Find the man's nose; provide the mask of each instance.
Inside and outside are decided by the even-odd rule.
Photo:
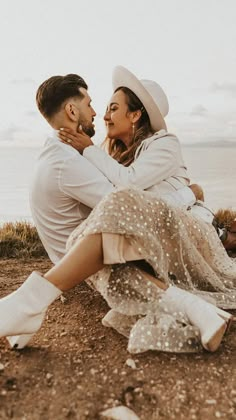
[[[96,115],[96,113],[93,107],[92,110],[92,116],[95,117]]]

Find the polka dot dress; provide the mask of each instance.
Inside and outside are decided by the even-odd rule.
[[[144,192],[137,189],[121,189],[108,195],[99,203],[86,220],[71,235],[68,242],[68,248],[85,236],[96,233],[121,235],[128,239],[139,258],[146,261],[152,269],[155,277],[168,285],[174,285],[189,291],[226,309],[236,309],[236,261],[229,258],[222,245],[213,226],[195,217],[183,209],[168,205],[164,200],[159,199],[150,192]],[[132,353],[137,353],[149,350],[156,350],[172,352],[194,352],[202,350],[198,329],[190,324],[184,313],[175,311],[175,303],[167,299],[164,292],[145,276],[145,272],[134,262],[130,261],[125,263],[108,265],[88,280],[103,296],[111,309],[102,321],[104,325],[115,328],[118,332],[128,337],[128,350]]]

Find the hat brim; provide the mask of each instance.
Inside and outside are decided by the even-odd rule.
[[[120,87],[126,87],[130,89],[139,99],[141,101],[147,112],[149,117],[151,126],[154,132],[158,131],[162,129],[167,129],[165,121],[157,105],[154,101],[152,97],[142,84],[139,79],[127,69],[122,66],[116,66],[113,71],[112,78],[112,82],[114,91]]]

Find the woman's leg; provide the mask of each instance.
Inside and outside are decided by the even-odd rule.
[[[56,287],[62,291],[69,290],[79,283],[100,270],[105,266],[103,262],[102,234],[93,234],[85,237],[80,241],[74,245],[58,264],[48,271],[44,276],[49,282],[53,283]],[[154,283],[161,289],[165,290],[169,287],[159,280],[147,273],[145,273],[146,278]]]
[[[85,237],[73,246],[70,251],[66,254],[60,262],[46,273],[44,277],[62,291],[69,290],[93,274],[94,274],[104,267],[103,261],[102,234],[93,234]]]
[[[169,286],[165,284],[165,283],[155,277],[143,269],[140,268],[140,271],[143,273],[144,277],[146,280],[151,282],[156,285],[156,286],[164,291],[168,289],[169,287]]]

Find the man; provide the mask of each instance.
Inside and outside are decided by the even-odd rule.
[[[52,262],[56,264],[63,256],[66,250],[66,242],[70,234],[78,225],[83,220],[88,216],[92,208],[107,194],[113,191],[114,187],[103,174],[78,152],[68,144],[61,143],[55,131],[53,136],[48,139],[37,161],[30,194],[30,201],[33,218],[41,240]],[[65,76],[54,76],[43,82],[38,89],[36,99],[39,110],[44,117],[54,130],[59,130],[62,126],[77,131],[82,127],[83,131],[91,137],[95,134],[93,121],[96,114],[91,104],[91,99],[87,91],[88,87],[86,83],[79,75],[69,74]],[[178,205],[187,205],[192,204],[196,201],[194,193],[186,187],[169,195],[169,201]]]
[[[61,143],[54,132],[53,136],[48,139],[38,159],[30,192],[30,200],[33,219],[43,244],[52,262],[57,263],[65,253],[66,242],[71,232],[77,227],[81,220],[85,219],[93,207],[107,194],[113,190],[112,184],[91,164],[73,148]],[[87,84],[80,76],[73,74],[65,76],[53,76],[41,84],[37,91],[36,100],[39,110],[54,130],[64,126],[78,130],[79,125],[82,125],[84,131],[91,136],[95,134],[93,121],[96,114],[91,104],[91,99],[87,91]]]

